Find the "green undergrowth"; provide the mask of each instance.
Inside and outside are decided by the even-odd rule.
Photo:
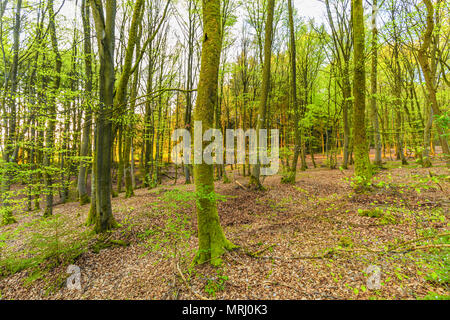
[[[187,213],[189,208],[195,203],[196,196],[194,192],[190,192],[182,190],[176,188],[171,190],[165,190],[157,193],[162,195],[159,198],[149,210],[152,210],[147,215],[153,218],[162,218],[163,224],[151,225],[143,232],[137,236],[143,241],[143,245],[146,249],[145,255],[152,253],[160,253],[164,258],[168,259],[172,258],[185,261],[191,254],[188,242],[192,235],[192,226],[191,215]]]
[[[379,220],[379,224],[382,225],[392,225],[397,224],[400,222],[398,220],[391,210],[387,209],[387,211],[377,207],[376,208],[363,210],[364,209],[358,209],[358,215],[360,216],[373,218]]]
[[[101,237],[89,248],[91,248],[93,252],[98,254],[101,250],[110,248],[123,247],[129,246],[129,242],[123,240],[107,239]]]
[[[146,216],[157,218],[161,218],[164,224],[151,225],[143,232],[137,236],[143,241],[144,246],[147,250],[145,256],[151,252],[157,252],[166,258],[185,259],[193,253],[189,249],[189,241],[193,235],[192,220],[191,210],[194,205],[197,198],[197,193],[176,188],[169,190],[163,190],[158,192],[159,197],[157,201],[153,202]],[[212,196],[216,202],[226,202],[229,197],[218,194],[213,194]]]
[[[420,272],[427,282],[437,289],[440,288],[447,292],[447,294],[439,294],[434,291],[428,292],[430,293],[421,299],[428,300],[450,300],[450,249],[446,248],[440,248],[436,247],[426,251],[420,252],[419,258],[416,262],[421,271]],[[438,246],[441,245],[450,245],[450,235],[442,236],[437,236],[433,240],[424,241],[422,245]],[[422,232],[422,236],[431,236],[436,235],[437,231],[433,229],[427,229]]]
[[[54,267],[61,265],[67,265],[72,263],[84,252],[88,250],[88,242],[93,236],[92,232],[88,230],[82,231],[74,227],[69,218],[61,215],[55,215],[48,218],[34,220],[10,231],[0,233],[0,276],[7,276],[21,271],[26,269],[30,269],[28,281],[32,281],[39,278],[44,273]],[[29,237],[20,237],[24,233],[29,234]]]
[[[207,293],[210,297],[215,298],[218,292],[225,291],[226,283],[229,279],[229,278],[226,274],[225,276],[223,269],[217,269],[216,271],[216,275],[213,277],[208,279],[204,288],[205,293]]]

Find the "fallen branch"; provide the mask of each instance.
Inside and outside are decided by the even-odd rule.
[[[259,258],[262,253],[272,248],[278,246],[275,244],[268,246],[256,252],[252,252],[246,249],[247,248],[241,248],[244,250],[245,254],[251,257],[255,258]]]
[[[172,180],[175,180],[175,178],[170,176],[169,175],[165,173],[161,173],[162,175]]]
[[[426,240],[439,238],[443,237],[450,236],[450,232],[446,232],[446,233],[439,234],[434,236],[429,236],[423,237],[413,240],[405,242],[396,247],[397,248],[403,247],[409,244],[412,244],[421,241]]]
[[[306,260],[323,259],[327,257],[327,255],[323,255],[321,256],[296,256],[286,257],[268,256],[258,257],[259,259],[274,260]]]
[[[407,249],[406,253],[407,252],[418,250],[434,249],[445,248],[450,248],[450,244],[436,244],[434,245],[428,245],[418,246]]]
[[[248,190],[248,188],[241,184],[239,181],[235,180],[235,183],[240,187],[245,190]]]
[[[441,191],[444,192],[444,190],[442,186],[436,181],[433,180],[434,183],[438,185]],[[429,174],[432,179],[434,177],[432,172],[430,171],[429,170]]]

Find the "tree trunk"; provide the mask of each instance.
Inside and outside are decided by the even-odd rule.
[[[272,52],[273,19],[274,15],[275,0],[269,0],[268,4],[268,8],[265,34],[264,57],[261,94],[256,128],[257,144],[259,150],[260,141],[259,140],[259,132],[264,128],[266,121],[267,100],[268,98],[270,87],[271,60]],[[258,154],[258,159],[257,164],[253,166],[253,171],[250,178],[250,185],[257,189],[261,189],[263,188],[260,181],[260,169],[261,165],[260,160],[260,155]],[[291,0],[289,0],[290,12],[292,14],[292,7]],[[295,58],[295,53],[293,57]]]
[[[96,28],[97,39],[100,62],[99,85],[99,109],[97,119],[96,148],[95,163],[96,168],[95,172],[96,204],[95,231],[98,233],[105,232],[115,227],[117,224],[112,214],[111,201],[111,179],[112,137],[112,127],[111,114],[114,104],[114,85],[115,81],[114,60],[114,44],[116,5],[116,0],[107,0],[105,14],[103,11],[103,3],[99,0],[91,0],[91,4]]]
[[[17,114],[16,105],[16,94],[18,82],[17,78],[19,63],[20,28],[21,17],[20,14],[22,6],[22,0],[17,0],[14,22],[13,39],[13,59],[11,69],[11,84],[9,120],[5,110],[4,128],[5,132],[5,142],[2,156],[4,163],[4,168],[2,168],[3,173],[0,179],[0,198],[4,207],[2,220],[0,224],[7,224],[12,223],[15,221],[12,217],[12,211],[9,207],[10,205],[8,197],[12,181],[12,164],[16,162],[14,158],[14,146],[16,138],[16,118]],[[2,16],[6,6],[6,2],[2,8]],[[5,94],[6,96],[7,86],[5,83]]]
[[[378,112],[377,99],[377,80],[378,58],[378,38],[377,17],[378,9],[377,4],[377,0],[372,0],[372,61],[371,84],[371,114],[372,122],[374,130],[375,152],[375,157],[374,164],[378,166],[382,166],[381,147],[381,138],[379,128]]]
[[[49,104],[48,115],[48,120],[46,134],[46,148],[44,154],[44,178],[46,190],[46,206],[44,216],[51,216],[53,207],[53,188],[52,175],[50,166],[52,165],[54,153],[54,135],[56,127],[56,114],[57,110],[56,103],[56,95],[60,87],[62,62],[61,57],[59,53],[56,34],[55,17],[53,6],[53,0],[49,0],[49,14],[50,18],[49,29],[51,37],[52,47],[55,57],[55,77]]]
[[[213,115],[214,106],[217,102],[218,78],[221,50],[222,45],[221,41],[220,6],[220,0],[203,0],[203,25],[204,29],[200,76],[198,87],[198,94],[194,117],[195,121],[201,121],[203,130],[205,131],[213,128],[214,114]],[[226,250],[230,250],[236,247],[231,242],[226,239],[220,224],[214,192],[213,171],[213,165],[204,164],[194,164],[194,178],[197,195],[197,216],[198,226],[199,248],[198,254],[196,259],[197,263],[204,263],[209,261],[214,265],[218,265],[222,263],[220,257]],[[202,150],[206,146],[206,142],[203,146],[194,146]]]
[[[366,139],[365,116],[365,112],[366,104],[365,99],[366,83],[365,60],[365,45],[364,16],[362,0],[352,0],[352,13],[354,33],[353,37],[354,49],[354,132],[354,136],[355,170],[355,176],[361,179],[359,186],[363,186],[370,182],[372,176]]]
[[[92,59],[91,55],[92,51],[91,42],[90,17],[90,6],[85,4],[87,0],[82,0],[82,7],[81,9],[82,13],[84,37],[83,44],[84,42],[84,57],[86,78],[85,81],[85,116],[82,134],[82,139],[80,155],[81,159],[78,177],[78,193],[80,204],[83,205],[90,202],[87,190],[86,180],[87,176],[87,169],[89,162],[86,158],[88,157],[89,153],[90,142],[92,122],[92,110],[91,106],[92,100]]]
[[[298,161],[301,152],[302,146],[302,133],[300,125],[300,113],[297,96],[297,80],[296,53],[295,32],[295,28],[293,18],[293,11],[292,0],[289,0],[288,3],[290,42],[290,66],[291,70],[290,74],[291,78],[291,100],[292,106],[294,110],[294,115],[295,145],[294,156],[292,164],[290,171],[286,176],[282,178],[282,183],[295,183]]]
[[[427,10],[427,25],[422,45],[418,53],[418,58],[425,78],[426,86],[433,111],[435,116],[441,116],[441,112],[438,104],[436,92],[435,75],[430,66],[430,62],[428,56],[433,34],[435,24],[434,21],[434,8],[431,0],[424,0]],[[450,152],[448,142],[446,136],[449,130],[437,123],[437,127],[440,137],[443,152],[448,166],[450,166]]]

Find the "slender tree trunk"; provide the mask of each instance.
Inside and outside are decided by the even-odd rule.
[[[418,53],[418,58],[425,78],[426,86],[433,111],[435,116],[441,116],[441,111],[438,104],[436,92],[435,76],[432,71],[428,55],[431,44],[435,24],[434,21],[434,8],[431,0],[424,0],[427,10],[427,24],[423,39],[422,45]],[[448,166],[450,166],[450,151],[447,138],[448,130],[437,123],[437,127],[440,137],[443,152]]]
[[[99,0],[91,0],[91,4],[95,23],[100,61],[99,86],[99,100],[100,104],[97,119],[96,147],[95,164],[96,168],[95,172],[96,204],[95,231],[98,233],[104,232],[115,227],[116,223],[112,214],[111,201],[111,180],[112,136],[112,127],[111,114],[114,104],[114,86],[115,82],[114,59],[114,43],[116,7],[116,0],[106,0],[105,13],[103,10],[103,3]]]
[[[130,98],[130,107],[128,120],[129,122],[128,127],[125,134],[125,141],[124,156],[125,178],[125,182],[126,198],[134,196],[134,186],[133,182],[134,170],[133,144],[134,130],[134,115],[137,95],[138,93],[139,68],[135,71],[134,78],[132,84],[132,88]],[[136,43],[136,52],[140,52],[140,46],[138,40]],[[139,34],[139,38],[141,38],[142,32],[142,27]],[[131,156],[131,163],[130,160],[130,154]]]
[[[16,221],[12,218],[12,210],[9,208],[10,204],[8,197],[10,188],[12,183],[12,165],[17,161],[14,158],[14,154],[16,135],[17,110],[16,105],[16,98],[18,81],[17,77],[19,64],[19,55],[20,33],[22,0],[17,0],[16,5],[15,12],[13,36],[13,59],[11,67],[11,90],[9,98],[10,105],[9,118],[6,111],[4,113],[4,120],[5,124],[4,128],[5,132],[5,140],[2,157],[4,162],[3,174],[0,178],[0,199],[4,207],[2,220],[0,224],[8,224]],[[6,2],[2,8],[2,16],[6,6]],[[7,86],[5,83],[5,94],[6,96]]]
[[[426,104],[425,109],[426,125],[424,129],[423,145],[422,160],[422,167],[427,168],[431,167],[432,165],[430,158],[430,148],[431,136],[431,132],[433,121],[433,110],[430,104]]]
[[[58,48],[56,33],[55,18],[53,7],[53,0],[49,0],[49,14],[50,18],[49,29],[51,37],[52,48],[55,55],[55,76],[50,99],[49,98],[48,120],[46,134],[46,149],[44,153],[44,178],[46,190],[46,206],[44,216],[51,216],[53,208],[53,179],[50,166],[52,165],[53,160],[55,143],[54,140],[56,125],[56,114],[57,110],[56,103],[56,95],[60,86],[61,76],[60,76],[62,65],[62,60]]]
[[[293,17],[293,11],[292,0],[288,0],[289,27],[290,37],[290,63],[291,89],[290,87],[291,95],[291,100],[292,106],[294,110],[294,115],[295,145],[294,156],[291,169],[287,176],[283,177],[282,180],[283,183],[295,183],[297,169],[298,163],[298,159],[300,155],[302,147],[302,133],[300,125],[300,112],[298,103],[297,92],[297,81],[296,52],[295,33],[295,29]]]
[[[117,181],[117,192],[119,195],[122,191],[124,172],[124,126],[121,124],[119,124],[117,137],[118,155],[118,160]]]
[[[350,154],[350,130],[349,115],[349,111],[351,107],[351,93],[350,74],[349,61],[345,61],[343,70],[342,75],[343,73],[343,86],[342,84],[343,92],[343,151],[343,165],[342,165],[344,169],[348,169]]]
[[[371,84],[371,112],[372,122],[374,130],[375,152],[375,157],[374,164],[378,166],[382,166],[381,149],[381,138],[379,130],[378,110],[377,101],[377,87],[378,51],[378,37],[377,18],[378,8],[377,4],[377,0],[372,0],[372,61]]]
[[[259,150],[260,141],[259,140],[259,132],[264,128],[266,121],[267,101],[269,93],[270,87],[271,58],[272,54],[273,17],[274,17],[275,0],[269,0],[268,5],[267,17],[265,34],[264,57],[264,61],[261,93],[259,109],[256,128],[257,144]],[[250,185],[254,186],[257,190],[263,188],[260,181],[260,168],[261,166],[259,153],[257,164],[253,166],[253,171],[250,178]],[[290,7],[292,7],[291,0],[289,0]],[[291,13],[292,8],[290,10]]]
[[[365,116],[366,100],[365,102],[366,86],[365,57],[365,41],[364,20],[364,16],[362,0],[352,0],[352,13],[354,33],[353,37],[354,49],[354,124],[354,138],[355,164],[355,176],[360,178],[362,183],[365,184],[371,181],[372,176],[368,151],[368,147],[366,139]]]
[[[85,4],[87,0],[82,0],[82,7],[81,9],[82,13],[84,37],[83,41],[84,45],[85,80],[85,117],[82,132],[82,139],[80,155],[81,159],[78,177],[78,193],[80,204],[83,205],[90,202],[90,201],[87,191],[86,177],[87,179],[87,169],[89,162],[87,158],[89,155],[89,148],[91,143],[92,113],[91,102],[92,104],[92,48],[91,44],[90,13],[90,6]]]
[[[154,130],[154,126],[152,122],[153,114],[152,105],[153,107],[153,102],[151,97],[147,97],[145,105],[145,124],[144,143],[145,147],[144,160],[144,187],[150,187],[152,178],[150,174],[150,164],[153,160],[153,138]],[[150,56],[150,59],[148,69],[146,91],[148,95],[151,92],[153,87],[153,61]],[[151,49],[151,43],[150,46]]]

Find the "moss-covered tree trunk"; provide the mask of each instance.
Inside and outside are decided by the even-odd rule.
[[[198,87],[198,94],[197,101],[194,113],[194,121],[202,121],[203,132],[214,127],[214,107],[218,100],[218,80],[221,50],[222,44],[221,40],[220,5],[220,0],[203,0],[203,25],[204,29],[200,77]],[[214,265],[219,265],[221,262],[220,256],[227,250],[231,250],[235,247],[231,242],[227,240],[220,224],[215,197],[214,188],[213,165],[203,164],[194,164],[194,178],[197,197],[197,211],[198,227],[199,249],[196,261],[198,263],[204,263],[209,261]]]
[[[375,157],[374,164],[378,166],[382,166],[381,149],[381,138],[379,129],[378,110],[377,100],[378,78],[378,37],[377,18],[378,8],[377,4],[377,0],[372,0],[372,61],[371,84],[371,115],[374,131],[375,153]]]
[[[402,160],[402,165],[408,165],[406,158],[404,154],[404,144],[402,130],[403,125],[401,109],[402,109],[402,75],[401,68],[399,60],[399,50],[398,45],[397,38],[395,35],[394,56],[394,101],[395,123],[395,135],[397,150],[397,160]]]
[[[350,73],[349,60],[344,61],[344,66],[342,72],[343,82],[342,86],[343,96],[343,141],[343,165],[342,165],[344,169],[348,169],[350,154],[349,148],[350,144],[350,129],[349,112],[351,108],[351,92]]]
[[[261,92],[256,130],[257,141],[259,142],[259,131],[263,129],[266,123],[266,117],[267,103],[270,87],[271,58],[272,54],[273,17],[274,17],[275,0],[268,0],[267,19],[265,29],[264,61]],[[259,154],[257,164],[253,168],[250,179],[250,185],[257,189],[261,189],[263,188],[260,181],[260,170],[261,164]],[[289,6],[292,7],[291,0],[289,0]],[[260,143],[257,143],[259,149]],[[295,54],[294,59],[295,61]],[[295,87],[295,80],[294,85]]]
[[[111,176],[112,140],[112,127],[111,114],[113,109],[115,76],[114,65],[114,44],[116,5],[116,0],[107,0],[105,6],[105,13],[101,0],[91,0],[91,5],[95,23],[100,61],[99,86],[99,109],[97,118],[96,137],[95,173],[96,203],[95,231],[98,233],[107,231],[115,227],[116,223],[112,214],[111,201]]]
[[[91,106],[92,100],[92,57],[90,19],[90,6],[85,4],[87,0],[83,0],[81,8],[83,24],[84,40],[83,38],[84,48],[85,78],[85,116],[82,134],[82,140],[80,154],[81,158],[77,185],[80,204],[83,205],[90,202],[90,199],[87,192],[87,185],[86,183],[88,162],[86,158],[89,154],[92,120],[92,110]]]
[[[187,58],[187,65],[186,88],[186,107],[185,111],[184,120],[185,129],[189,131],[192,135],[192,93],[191,91],[194,85],[193,81],[194,61],[195,47],[194,49],[195,41],[195,30],[197,26],[198,20],[196,12],[193,9],[194,4],[192,1],[188,1],[188,30],[187,51],[188,49]],[[192,169],[189,163],[184,165],[185,184],[191,184],[191,179]]]
[[[422,69],[425,78],[426,86],[433,111],[435,116],[441,116],[441,111],[438,104],[436,91],[436,80],[435,82],[436,72],[434,74],[430,64],[429,51],[431,44],[435,25],[434,18],[434,7],[431,0],[424,0],[427,11],[427,23],[422,45],[418,53],[418,59]],[[442,150],[445,156],[448,167],[450,164],[450,151],[447,138],[448,132],[449,130],[437,123],[437,128],[439,133],[442,146]]]
[[[294,156],[291,169],[287,173],[287,175],[282,178],[282,183],[295,183],[298,161],[298,159],[301,153],[302,145],[302,134],[300,124],[300,119],[301,117],[298,103],[297,92],[297,81],[296,52],[295,33],[295,29],[293,17],[293,10],[292,1],[288,0],[288,7],[289,23],[290,41],[289,43],[290,47],[290,66],[291,70],[290,74],[291,80],[291,88],[290,88],[292,108],[294,109],[294,115],[295,145]]]
[[[96,207],[96,178],[97,174],[96,172],[97,168],[96,163],[96,157],[97,151],[96,153],[97,148],[96,144],[97,138],[96,139],[97,134],[97,130],[95,125],[94,127],[94,133],[93,138],[94,150],[92,163],[93,163],[92,167],[91,178],[91,200],[90,207],[87,220],[86,223],[87,226],[91,226],[95,224],[96,220],[96,216],[97,212]]]
[[[19,56],[20,35],[21,17],[22,0],[17,0],[15,10],[14,18],[13,41],[13,56],[10,74],[11,80],[11,89],[9,99],[10,106],[9,111],[9,115],[4,117],[4,131],[5,136],[4,141],[4,146],[2,152],[3,165],[5,167],[1,169],[2,174],[0,177],[0,200],[3,207],[3,217],[1,217],[0,224],[8,224],[15,221],[12,217],[12,211],[9,207],[10,203],[8,198],[10,189],[12,182],[12,164],[16,162],[14,149],[17,149],[14,145],[16,138],[16,125],[17,119],[16,96],[15,98],[18,84]],[[6,3],[1,8],[2,10],[0,18],[3,18],[3,14],[6,7]],[[7,94],[7,83],[3,94],[5,98]]]
[[[46,190],[46,206],[44,216],[51,216],[53,207],[53,182],[51,169],[50,167],[52,163],[54,154],[54,147],[55,145],[54,140],[56,125],[56,114],[57,110],[56,103],[56,96],[60,87],[61,77],[60,75],[62,66],[62,60],[58,48],[57,38],[56,34],[55,17],[53,6],[53,0],[50,0],[48,7],[50,19],[49,26],[49,32],[50,32],[52,48],[55,55],[55,76],[50,98],[48,112],[48,120],[45,140],[46,138],[45,146],[44,159],[43,163],[45,168],[44,178]]]
[[[134,5],[126,50],[125,54],[125,58],[121,74],[117,84],[114,100],[114,110],[121,110],[121,114],[129,115],[127,108],[127,94],[128,84],[132,73],[138,69],[133,67],[132,62],[136,45],[138,41],[138,28],[142,20],[143,15],[141,14],[144,6],[144,0],[137,0]],[[117,191],[119,194],[122,190],[122,184],[127,164],[129,164],[129,157],[131,145],[127,135],[126,124],[120,122],[119,127],[120,132],[119,137],[119,141],[123,148],[119,148],[119,165],[117,185]],[[125,119],[126,121],[130,121],[130,119]]]
[[[148,97],[145,104],[145,114],[144,119],[145,123],[144,140],[145,151],[144,154],[144,187],[150,187],[151,183],[152,174],[150,170],[150,165],[153,164],[153,140],[154,130],[153,117],[152,98]],[[153,84],[154,61],[150,56],[148,64],[148,69],[146,89],[147,94],[150,94],[152,92]],[[152,47],[149,43],[150,51],[151,53]]]
[[[430,104],[428,102],[425,108],[425,112],[426,124],[424,130],[423,142],[422,163],[422,167],[427,168],[433,167],[430,158],[430,148],[431,136],[431,132],[433,121],[433,110]]]
[[[124,143],[123,135],[124,131],[124,127],[122,123],[120,123],[118,129],[117,139],[118,153],[118,161],[117,182],[117,192],[119,195],[122,191],[124,172],[124,153],[123,149],[124,149],[123,143]]]
[[[138,93],[139,69],[138,67],[135,72],[132,84],[132,88],[130,98],[130,103],[128,121],[127,129],[125,132],[124,164],[125,174],[125,184],[126,198],[134,196],[134,186],[133,182],[134,178],[134,168],[133,145],[133,140],[135,127],[134,122],[134,115],[137,97]],[[136,52],[140,51],[139,40],[136,43]],[[142,36],[142,28],[140,28],[139,34],[139,38],[143,37]],[[131,157],[131,163],[130,160],[130,155]]]
[[[364,16],[362,0],[352,0],[352,13],[354,33],[353,37],[354,49],[354,136],[355,172],[355,176],[361,179],[361,183],[365,184],[371,181],[372,174],[370,164],[367,141],[366,140],[365,114],[366,104],[366,83],[365,60],[365,41]]]

